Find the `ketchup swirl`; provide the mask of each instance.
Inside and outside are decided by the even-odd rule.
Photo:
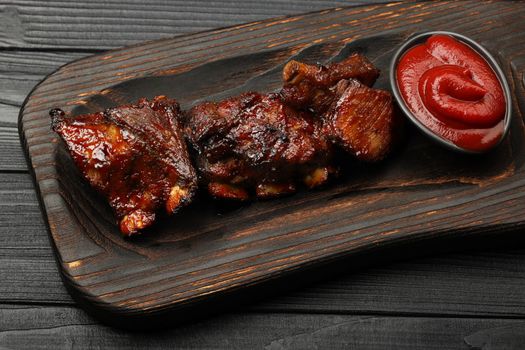
[[[396,73],[399,89],[408,107],[420,122],[435,133],[461,147],[475,151],[482,151],[492,147],[499,141],[503,132],[506,107],[503,89],[495,73],[487,62],[469,46],[447,35],[432,35],[425,43],[415,46],[406,52],[398,63]]]

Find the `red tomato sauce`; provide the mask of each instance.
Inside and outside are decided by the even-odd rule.
[[[399,89],[404,100],[408,107],[418,120],[434,133],[450,141],[460,147],[474,151],[485,151],[499,142],[504,130],[504,120],[506,106],[503,88],[495,73],[486,60],[469,46],[447,35],[432,35],[426,42],[413,47],[404,54],[397,65],[396,75]]]

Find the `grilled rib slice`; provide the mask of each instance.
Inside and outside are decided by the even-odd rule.
[[[380,72],[363,56],[355,54],[341,62],[323,66],[314,66],[292,61],[285,66],[283,74],[284,86],[279,93],[262,94],[254,92],[247,93],[218,102],[206,102],[196,106],[183,116],[176,101],[161,96],[149,101],[143,98],[135,104],[121,106],[97,113],[74,117],[66,117],[64,112],[58,109],[52,110],[53,129],[62,137],[78,168],[94,188],[107,198],[117,217],[123,234],[131,235],[151,225],[161,208],[170,215],[192,200],[197,187],[197,178],[184,139],[188,139],[196,152],[194,160],[200,176],[211,195],[218,198],[244,200],[254,197],[269,198],[294,192],[301,186],[312,188],[322,185],[337,171],[332,158],[335,149],[341,148],[362,161],[376,161],[382,159],[390,149],[397,128],[390,93],[370,88]]]
[[[327,180],[330,172],[331,147],[321,134],[322,121],[307,111],[299,111],[286,105],[279,94],[244,93],[245,94],[218,102],[206,102],[191,109],[187,114],[186,127],[189,138],[197,151],[197,166],[206,181],[210,194],[218,198],[223,198],[244,200],[254,196],[262,198],[273,197],[294,192],[298,185],[305,185],[309,188],[319,186]]]
[[[355,80],[344,80],[339,82],[333,90],[339,95],[338,99],[333,103],[327,112],[323,115],[325,135],[348,152],[360,160],[373,162],[383,159],[392,147],[394,135],[399,128],[399,123],[393,112],[392,96],[389,92],[370,88]]]
[[[379,70],[375,68],[371,62],[364,56],[356,53],[352,55],[340,62],[327,65],[311,65],[292,60],[287,63],[283,70],[283,87],[281,93],[286,104],[298,109],[310,108],[315,114],[323,114],[338,97],[334,89],[338,82],[342,80],[355,79],[359,80],[362,84],[369,86],[373,85],[379,75]]]
[[[121,106],[97,113],[67,118],[62,110],[55,109],[50,112],[53,130],[61,136],[70,152],[75,163],[83,175],[95,189],[107,198],[118,219],[121,232],[125,235],[132,235],[152,224],[158,211],[163,208],[167,214],[172,214],[191,200],[197,185],[197,178],[189,157],[178,120],[179,106],[176,101],[161,96],[149,101],[143,98],[135,104]]]

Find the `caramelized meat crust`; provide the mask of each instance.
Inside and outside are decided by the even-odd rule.
[[[179,107],[176,101],[160,96],[151,101],[140,99],[137,104],[120,106],[102,112],[74,117],[66,117],[62,110],[55,109],[50,112],[53,130],[59,134],[64,141],[75,163],[85,177],[94,188],[108,199],[117,216],[122,234],[131,235],[153,224],[157,212],[162,208],[167,214],[171,214],[190,201],[196,189],[197,178],[189,157],[178,120]]]
[[[201,173],[213,197],[244,200],[253,196],[266,198],[294,192],[299,184],[312,188],[325,183],[338,167],[332,163],[335,143],[341,149],[361,160],[374,161],[382,159],[391,147],[394,125],[392,99],[388,92],[369,88],[378,76],[379,72],[363,55],[355,54],[343,61],[325,66],[313,66],[291,60],[284,68],[283,74],[284,86],[278,94],[260,94],[252,92],[218,102],[206,102],[196,106],[187,113],[186,126],[189,138],[197,151],[197,168]]]
[[[283,87],[280,93],[283,97],[285,103],[298,109],[303,109],[307,107],[317,114],[323,114],[338,97],[334,88],[340,80],[356,79],[365,85],[372,86],[379,75],[379,70],[375,68],[371,62],[364,56],[356,53],[352,55],[340,62],[327,65],[310,65],[293,60],[289,61],[284,67],[282,76],[283,82]]]
[[[359,160],[374,162],[383,159],[391,148],[396,126],[393,111],[392,97],[389,92],[370,88],[355,80],[340,81],[335,90],[342,92],[339,98],[323,116],[325,135]]]
[[[117,217],[123,234],[131,235],[151,225],[160,209],[170,215],[191,201],[197,187],[197,177],[191,161],[198,170],[200,180],[214,198],[244,200],[252,198],[270,198],[295,192],[299,187],[315,188],[325,183],[337,172],[334,154],[342,150],[360,160],[373,162],[383,159],[391,148],[398,122],[393,113],[392,97],[388,92],[370,88],[380,73],[363,55],[355,54],[342,61],[324,66],[314,66],[295,61],[287,62],[283,72],[283,87],[279,93],[264,94],[249,92],[217,102],[203,102],[182,115],[176,101],[160,96],[150,101],[143,99],[134,104],[120,106],[97,113],[67,118],[62,110],[57,109],[50,111],[53,129],[61,136],[78,168],[93,187],[107,198]],[[192,160],[186,145],[186,140],[192,147]]]
[[[300,111],[286,105],[279,94],[246,93],[220,102],[206,102],[191,109],[187,114],[187,133],[197,152],[197,167],[207,182],[209,191],[214,197],[244,200],[252,196],[266,198],[294,192],[300,183],[313,188],[325,182],[328,178],[331,149],[326,139],[321,135],[322,121],[307,111]]]

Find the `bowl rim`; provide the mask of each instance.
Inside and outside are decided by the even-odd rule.
[[[410,121],[428,136],[435,141],[444,146],[455,151],[470,154],[478,154],[485,153],[499,145],[505,138],[509,131],[512,117],[512,99],[509,85],[505,75],[499,64],[489,51],[480,44],[467,36],[454,32],[438,30],[416,33],[409,37],[396,51],[390,63],[389,70],[389,78],[393,94],[400,108]],[[444,138],[436,134],[421,122],[417,118],[410,110],[400,92],[396,76],[396,70],[399,60],[406,51],[416,45],[423,42],[427,38],[436,34],[448,35],[458,39],[469,46],[484,58],[493,70],[497,77],[503,89],[506,105],[506,110],[504,118],[504,126],[502,134],[498,142],[487,150],[477,151],[463,148]]]

